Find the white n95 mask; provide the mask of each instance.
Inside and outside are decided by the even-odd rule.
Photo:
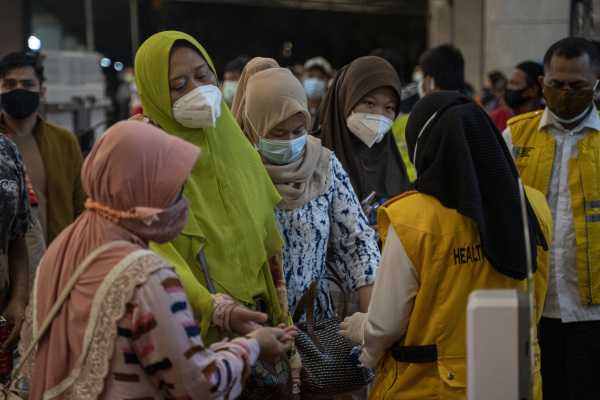
[[[361,113],[352,113],[347,119],[347,126],[349,130],[370,148],[371,148],[374,143],[379,143],[391,128],[393,121],[385,116],[377,114]]]
[[[204,85],[196,88],[175,102],[172,107],[173,116],[175,120],[185,127],[191,128],[216,127],[216,119],[220,116],[221,112],[220,105],[222,97],[221,91],[215,85]]]

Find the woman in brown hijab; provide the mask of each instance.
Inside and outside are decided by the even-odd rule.
[[[390,63],[379,57],[368,56],[359,58],[342,68],[333,82],[318,111],[312,126],[313,134],[321,139],[323,146],[333,150],[347,173],[358,198],[362,200],[374,190],[376,194],[375,200],[394,197],[412,188],[407,173],[391,131],[391,126],[400,111],[401,88],[400,79]]]

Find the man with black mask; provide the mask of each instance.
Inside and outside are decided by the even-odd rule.
[[[47,245],[84,210],[84,203],[87,197],[83,189],[80,176],[83,159],[79,144],[74,134],[62,128],[46,123],[38,112],[46,90],[43,84],[43,70],[38,53],[10,53],[0,60],[0,102],[2,110],[0,114],[0,133],[9,134],[22,154],[38,203],[37,211]]]
[[[500,107],[489,113],[489,116],[501,132],[505,131],[509,119],[515,116],[533,111],[543,109],[541,101],[542,97],[542,87],[538,80],[539,77],[544,75],[544,70],[542,65],[533,61],[525,61],[516,66],[509,77],[507,86],[505,90],[504,97],[506,107]]]
[[[600,94],[598,79],[600,72],[600,55],[594,45],[586,39],[572,37],[558,41],[549,48],[544,58],[545,76],[539,78],[547,105],[546,110],[528,113],[509,120],[504,136],[514,153],[516,166],[525,184],[534,187],[546,195],[553,219],[553,230],[549,256],[550,268],[548,288],[540,324],[541,367],[544,399],[600,399],[600,382],[597,378],[598,361],[600,357],[600,118],[593,102],[594,95]]]

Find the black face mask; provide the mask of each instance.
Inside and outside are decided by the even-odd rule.
[[[0,101],[2,108],[7,114],[16,119],[25,119],[32,115],[39,106],[40,94],[39,92],[33,92],[22,89],[16,89],[6,93],[2,93],[0,96]]]
[[[524,91],[530,87],[528,86],[523,89],[519,90],[515,90],[507,89],[505,91],[504,98],[507,106],[514,109],[522,105],[527,99],[522,97]]]

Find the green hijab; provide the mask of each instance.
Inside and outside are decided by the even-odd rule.
[[[268,312],[275,323],[282,318],[267,260],[282,248],[283,242],[276,224],[273,208],[281,200],[263,166],[259,155],[241,131],[225,102],[221,100],[221,114],[214,127],[198,129],[184,127],[173,118],[168,81],[170,51],[175,41],[183,40],[196,47],[216,76],[216,71],[208,55],[201,45],[189,35],[174,31],[166,31],[154,35],[144,42],[136,54],[135,65],[136,83],[145,114],[156,120],[165,131],[200,147],[201,153],[185,185],[184,194],[190,202],[189,219],[181,235],[168,245],[153,245],[153,249],[173,263],[181,278],[197,318],[202,318],[202,327],[210,325],[208,313],[212,314],[212,305],[202,304],[206,299],[206,292],[199,284],[205,287],[205,281],[197,254],[203,248],[216,290],[228,294],[242,304],[252,306],[256,295],[262,296],[270,306]]]

